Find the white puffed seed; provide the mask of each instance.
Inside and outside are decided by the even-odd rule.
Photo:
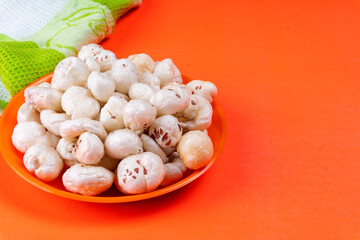
[[[97,62],[100,66],[100,71],[103,72],[110,70],[112,67],[112,65],[117,59],[116,55],[112,52],[107,50],[103,50],[101,51],[93,57]]]
[[[180,123],[183,128],[187,131],[192,130],[204,130],[211,126],[212,121],[212,117],[213,111],[212,107],[208,100],[198,95],[191,95],[190,98],[190,105],[184,111],[179,113],[174,116],[176,116],[180,119],[181,123]]]
[[[56,149],[60,156],[64,161],[67,166],[70,167],[78,163],[80,163],[76,158],[75,153],[76,141],[78,140],[74,139],[71,139],[61,138],[58,143]]]
[[[40,124],[37,122],[21,122],[16,125],[13,131],[12,138],[13,145],[17,148],[16,149],[23,153],[30,147],[36,143],[40,137],[46,133],[46,129]]]
[[[105,72],[101,72],[101,73],[104,77],[111,78],[111,69]]]
[[[144,129],[140,129],[142,130],[134,131],[138,136],[140,136],[144,133]]]
[[[22,104],[18,111],[17,117],[17,121],[18,123],[22,122],[26,122],[33,121],[40,123],[40,116],[39,112],[34,109],[33,107],[26,103],[25,103],[23,104]]]
[[[161,184],[160,185],[164,187],[172,184],[180,180],[183,176],[187,169],[178,153],[174,153],[169,159],[167,163],[166,162],[164,166],[165,170],[165,175],[163,180]]]
[[[80,50],[77,57],[84,61],[87,57],[93,58],[99,65],[100,67],[100,71],[103,72],[110,70],[113,63],[116,59],[116,55],[112,52],[107,50],[104,50],[100,45],[94,44],[90,44],[83,46]]]
[[[112,96],[120,97],[121,98],[127,101],[127,102],[131,100],[130,99],[127,95],[117,92],[115,92],[115,94],[114,92]]]
[[[176,145],[180,139],[182,135],[182,128],[177,120],[178,119],[171,115],[165,115],[156,119],[150,127],[149,130],[149,136],[150,136],[155,139],[155,140],[160,146],[164,148],[171,147]]]
[[[96,71],[100,72],[100,66],[95,59],[90,57],[86,57],[83,61],[85,62],[89,69],[89,71],[90,73],[94,71]]]
[[[166,157],[170,157],[176,150],[176,146],[172,146],[174,147],[162,148],[161,148],[166,155]]]
[[[189,168],[195,170],[206,166],[211,161],[213,154],[213,145],[211,140],[209,136],[202,131],[197,130],[195,131],[191,131],[183,135],[178,144],[177,150],[181,157],[185,166]]]
[[[134,74],[138,74],[138,69],[136,65],[131,61],[129,59],[123,58],[115,61],[112,66],[112,70],[116,70],[114,71],[121,70],[129,70],[133,72]]]
[[[142,134],[140,137],[142,141],[144,151],[147,152],[151,152],[157,155],[162,159],[163,163],[165,163],[167,159],[166,155],[159,145],[156,142],[156,141],[147,135],[146,134]]]
[[[62,107],[67,114],[71,115],[72,119],[79,118],[87,118],[94,119],[98,114],[100,110],[100,105],[98,101],[92,96],[89,90],[82,87],[74,86],[66,90],[62,97],[61,102]]]
[[[92,43],[93,44],[88,44],[81,47],[80,51],[78,53],[78,58],[79,58],[84,61],[87,57],[93,58],[102,51],[105,50],[100,45]]]
[[[116,169],[118,165],[121,160],[120,159],[116,159],[112,158],[105,154],[104,156],[98,164],[96,164],[96,166],[100,166],[105,168],[112,172]]]
[[[68,115],[64,113],[56,113],[55,111],[51,110],[44,110],[40,112],[40,117],[42,125],[49,131],[55,135],[60,137],[60,133],[59,128],[62,122],[63,122],[72,118]]]
[[[217,94],[217,90],[216,86],[212,83],[208,81],[196,80],[194,80],[185,85],[192,93],[203,97],[207,99],[211,104],[216,95]]]
[[[81,194],[90,196],[99,194],[105,191],[110,188],[114,181],[114,174],[105,168],[98,166],[87,165],[81,164],[76,164],[71,167],[67,169],[62,178],[64,186],[68,191]]]
[[[141,54],[135,54],[128,57],[128,59],[132,61],[137,67],[139,71],[139,73],[143,73],[149,71],[149,72],[153,72],[155,68],[155,63],[153,59],[147,54],[143,53],[139,53]]]
[[[190,96],[187,89],[186,89],[184,85],[172,85],[165,87],[159,91],[156,92],[153,97],[150,98],[150,102],[156,107],[158,116],[160,116],[168,114],[175,114],[175,113],[184,111],[189,105],[190,103]]]
[[[115,88],[115,83],[113,80],[102,75],[100,72],[94,71],[89,75],[88,82],[88,87],[94,97],[98,100],[102,102],[107,102],[110,97],[114,94]]]
[[[51,84],[47,82],[44,82],[42,83],[36,86],[40,87],[51,88],[52,88],[52,85]]]
[[[44,181],[51,181],[55,179],[60,173],[63,167],[63,162],[62,160],[54,148],[45,145],[35,144],[28,149],[25,154],[23,160],[24,164],[26,168],[29,172],[34,174],[40,179]]]
[[[81,134],[76,144],[75,151],[76,151],[75,155],[78,160],[82,163],[87,164],[96,164],[100,162],[104,155],[104,146],[102,142],[96,134],[95,134],[87,132]]]
[[[130,70],[118,69],[112,69],[111,72],[111,78],[114,80],[115,84],[115,89],[116,91],[127,95],[131,85],[137,82],[137,76],[134,72]]]
[[[143,152],[142,143],[140,138],[137,134],[130,130],[126,129],[121,129],[110,133],[107,137],[105,141],[105,150],[106,154],[112,158],[117,159],[122,159],[128,156],[133,154],[137,154]]]
[[[157,76],[150,72],[144,72],[146,73],[139,74],[138,77],[138,82],[146,84],[150,86],[154,91],[155,92],[159,91],[161,89],[160,86],[160,80]]]
[[[40,136],[37,141],[36,144],[46,145],[51,147],[56,148],[57,145],[60,139],[59,137],[55,135],[48,131],[46,131],[44,135]]]
[[[103,125],[105,129],[109,132],[117,130],[125,127],[124,123],[123,114],[123,109],[127,103],[128,102],[124,99],[116,96],[111,96],[108,101],[101,110],[100,114],[100,118],[99,120]]]
[[[64,138],[68,138],[72,139],[77,137],[81,135],[82,133],[87,132],[93,133],[97,135],[102,141],[104,141],[107,135],[107,133],[102,124],[102,123],[98,122],[98,121],[87,118],[80,118],[78,119],[73,119],[64,121],[60,126],[59,131],[60,129],[60,135]]]
[[[154,106],[147,101],[139,99],[133,99],[135,100],[130,100],[125,106],[123,110],[124,123],[126,127],[134,131],[138,131],[144,129],[145,129],[150,126],[155,119],[156,117],[156,110]]]
[[[57,89],[45,87],[35,86],[36,87],[32,87],[26,88],[24,94],[25,98],[25,102],[34,108],[39,111],[46,109],[54,110],[55,111],[60,112],[62,111],[61,104],[61,99],[63,95],[63,92]]]
[[[133,84],[132,84],[129,90],[129,97],[132,99],[140,99],[144,100],[149,101],[151,97],[155,94],[154,90],[148,85],[143,83],[135,83]]]
[[[168,58],[161,61],[162,62],[157,62],[154,70],[154,74],[160,79],[161,84],[161,88],[167,85],[171,82],[183,83],[182,82],[181,73],[170,58]]]
[[[89,73],[89,69],[87,65],[77,57],[68,57],[61,61],[57,66],[54,71],[54,75],[53,75],[51,84],[58,89],[64,91],[73,86],[84,86],[87,80]]]
[[[138,194],[155,190],[160,184],[163,180],[165,173],[164,165],[160,157],[153,153],[149,152],[143,153],[127,157],[120,162],[117,169],[117,174],[116,178],[115,183],[118,189],[122,192],[126,194]]]

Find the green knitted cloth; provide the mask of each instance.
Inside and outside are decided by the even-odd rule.
[[[69,0],[50,22],[33,35],[17,41],[5,35],[0,33],[0,108],[4,109],[9,100],[13,96],[26,86],[35,80],[53,71],[57,64],[66,57],[76,55],[80,48],[84,45],[90,43],[98,43],[114,31],[116,20],[130,9],[141,4],[141,0]]]

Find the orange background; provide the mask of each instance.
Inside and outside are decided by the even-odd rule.
[[[122,57],[144,51],[158,60],[170,56],[183,73],[194,78],[212,81],[218,86],[219,93],[217,98],[227,117],[228,129],[227,142],[222,154],[211,169],[190,185],[167,195],[139,202],[120,204],[93,204],[59,198],[34,187],[15,174],[4,161],[0,161],[0,239],[86,239],[180,239],[360,239],[360,59],[360,3],[355,1],[194,1],[156,1],[144,0],[143,5],[119,20],[115,32],[102,45]]]

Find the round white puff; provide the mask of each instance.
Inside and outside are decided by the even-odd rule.
[[[168,162],[164,164],[165,171],[165,175],[163,180],[161,184],[160,185],[164,187],[172,184],[180,180],[183,176],[187,169],[178,153],[173,153],[168,160]]]
[[[78,53],[78,58],[79,58],[83,61],[88,57],[93,58],[97,55],[102,51],[104,50],[101,46],[97,44],[91,43],[92,44],[83,45]]]
[[[178,85],[172,84],[165,87],[155,93],[153,97],[151,97],[150,102],[156,107],[158,116],[170,114],[175,114],[175,113],[184,111],[188,107],[190,103],[190,96],[188,91],[184,85],[176,84]]]
[[[138,194],[155,190],[160,184],[163,180],[165,174],[165,170],[164,165],[160,157],[153,153],[149,152],[143,153],[127,157],[120,162],[117,169],[115,184],[120,191],[126,194]]]
[[[51,181],[58,177],[60,173],[63,168],[63,162],[62,160],[54,148],[45,145],[35,144],[28,149],[23,157],[23,161],[26,168],[29,172],[35,174],[35,176],[44,181]]]
[[[105,168],[112,172],[116,169],[118,165],[121,160],[120,159],[116,159],[112,158],[105,154],[104,156],[98,164],[96,164],[96,166],[100,166]]]
[[[191,131],[183,135],[177,146],[177,150],[181,157],[186,167],[196,170],[205,166],[211,161],[213,154],[213,145],[211,140],[209,136],[202,131],[197,130],[195,131]]]
[[[21,122],[16,125],[13,131],[12,138],[12,142],[16,149],[23,153],[30,147],[36,143],[40,137],[46,133],[46,129],[40,124],[37,122]]]
[[[157,62],[153,73],[160,79],[161,84],[161,88],[172,82],[182,83],[182,79],[181,74],[179,70],[170,58],[168,58],[161,61],[162,62]]]
[[[134,131],[138,131],[144,129],[145,129],[150,126],[155,119],[156,117],[156,110],[154,106],[150,103],[148,101],[137,99],[133,99],[135,100],[130,100],[125,106],[123,110],[124,123],[126,127]]]
[[[102,124],[102,123],[98,122],[98,121],[87,118],[80,118],[78,119],[73,119],[64,121],[60,126],[59,131],[60,129],[60,135],[64,138],[68,138],[72,139],[77,137],[81,135],[82,133],[87,132],[93,133],[97,135],[102,141],[104,141],[107,135],[107,133]]]
[[[46,131],[44,135],[40,136],[37,141],[36,144],[46,145],[51,147],[56,148],[57,145],[60,139],[59,137],[55,135],[48,131]]]
[[[104,50],[100,45],[94,44],[90,44],[83,46],[80,50],[77,57],[84,61],[87,57],[93,58],[99,65],[100,67],[100,71],[103,72],[110,70],[113,63],[117,59],[116,55],[112,52],[107,50]]]
[[[53,110],[58,112],[62,112],[61,103],[61,99],[63,95],[63,92],[57,89],[45,87],[36,86],[34,87],[30,87],[26,88],[24,94],[25,98],[25,102],[34,108],[39,111],[46,109],[48,109]]]
[[[64,161],[67,166],[70,167],[78,163],[80,163],[76,158],[75,154],[76,140],[77,139],[71,139],[61,138],[58,143],[56,149],[60,156]]]
[[[129,97],[132,99],[140,99],[144,100],[149,101],[151,97],[155,94],[154,90],[148,85],[143,83],[135,83],[133,84],[132,84],[129,90]]]
[[[147,152],[151,152],[157,155],[162,159],[163,163],[165,163],[167,159],[166,155],[159,145],[156,142],[156,141],[147,135],[146,134],[142,134],[140,137],[142,141],[144,151]]]
[[[61,100],[61,104],[64,111],[69,115],[71,115],[72,119],[79,118],[89,118],[94,119],[99,113],[100,109],[100,105],[98,101],[92,96],[89,90],[82,87],[74,86],[66,90]]]
[[[79,193],[79,194],[91,196],[99,194],[105,191],[110,188],[114,181],[114,174],[105,168],[99,166],[95,166],[80,164],[76,164],[71,167],[67,169],[62,178],[65,188],[69,191],[75,193]]]
[[[103,72],[105,72],[111,69],[112,68],[112,64],[117,60],[116,54],[108,50],[103,50],[101,51],[93,57],[96,60],[100,67],[100,71]]]
[[[58,89],[64,91],[73,86],[84,86],[87,80],[89,73],[89,69],[87,65],[77,57],[68,57],[61,61],[56,67],[54,71],[54,74],[52,78],[51,84]]]
[[[131,100],[130,99],[127,95],[117,92],[115,92],[115,94],[114,92],[112,96],[120,97],[121,98],[127,101],[127,102]]]
[[[176,153],[176,146],[172,146],[174,147],[162,148],[161,148],[166,155],[166,157],[170,157],[175,151]]]
[[[51,110],[44,110],[40,112],[40,117],[42,125],[49,131],[55,135],[60,137],[60,133],[59,128],[62,122],[63,122],[72,118],[68,115],[64,113],[56,113],[55,111]]]
[[[184,111],[179,113],[174,116],[177,116],[181,121],[181,125],[186,131],[193,130],[204,130],[211,126],[212,121],[212,117],[213,111],[212,107],[208,100],[198,95],[191,95],[190,98],[190,105]]]
[[[133,72],[134,74],[138,74],[138,69],[136,65],[131,61],[129,59],[123,58],[115,61],[112,66],[112,70],[118,71],[119,70],[129,70]]]
[[[182,128],[179,123],[176,117],[175,117],[171,115],[165,115],[156,119],[150,127],[149,130],[149,136],[151,136],[160,146],[164,148],[171,147],[176,145],[180,139],[182,135]]]
[[[140,129],[142,130],[134,131],[138,136],[140,136],[144,133],[144,129]]]
[[[137,82],[137,76],[133,71],[126,69],[118,69],[113,68],[111,71],[111,78],[114,80],[115,84],[115,89],[116,91],[127,95],[131,85]]]
[[[128,59],[132,61],[137,67],[139,71],[139,73],[143,73],[149,71],[149,72],[153,72],[155,68],[155,63],[153,59],[148,55],[144,53],[139,53],[141,54],[135,54],[128,57]]]
[[[185,85],[192,93],[203,97],[207,99],[211,104],[213,100],[217,94],[217,90],[216,86],[212,83],[208,81],[196,80],[194,80]]]
[[[75,155],[78,160],[82,163],[87,164],[96,164],[100,162],[104,155],[104,146],[102,142],[97,135],[92,133],[87,132],[83,132],[80,136],[76,144],[75,151]]]
[[[40,87],[51,88],[52,88],[52,85],[51,84],[47,82],[44,82],[42,83],[36,86]]]
[[[115,82],[111,79],[106,77],[99,72],[95,71],[89,75],[88,82],[88,87],[94,97],[98,100],[102,102],[107,102],[110,97],[114,94],[115,88]]]
[[[160,80],[157,76],[150,72],[144,72],[146,73],[139,74],[138,77],[138,82],[146,84],[150,86],[154,91],[155,92],[159,91],[161,89],[160,86]]]
[[[93,120],[100,121],[100,111],[99,113],[95,118],[95,119]],[[106,103],[103,103],[103,107],[105,104]],[[100,104],[101,106],[101,101]]]
[[[102,75],[108,78],[111,78],[111,69],[105,72],[101,72]]]
[[[103,124],[104,128],[109,132],[117,130],[125,127],[124,123],[123,114],[123,109],[127,103],[128,102],[124,99],[116,96],[111,96],[100,112],[100,117],[99,121]]]
[[[23,104],[22,104],[18,111],[17,117],[17,121],[18,123],[22,122],[26,122],[33,121],[40,123],[40,116],[39,112],[34,109],[33,107],[26,103],[25,103]]]
[[[100,66],[94,58],[90,57],[85,57],[83,61],[85,62],[89,69],[89,71],[90,73],[94,71],[96,71],[100,72]]]
[[[137,134],[130,130],[126,129],[122,129],[110,132],[105,141],[105,151],[108,156],[115,159],[122,159],[128,156],[133,154],[137,154],[143,152],[141,139],[140,138]]]

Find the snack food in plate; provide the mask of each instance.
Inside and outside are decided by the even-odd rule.
[[[181,179],[188,169],[198,169],[208,165],[214,152],[211,140],[204,131],[210,126],[213,111],[211,103],[217,92],[215,85],[209,82],[198,80],[183,84],[180,72],[171,59],[156,62],[147,54],[135,54],[127,58],[117,59],[115,54],[95,44],[88,44],[81,49],[78,56],[65,59],[59,63],[51,85],[45,84],[28,88],[25,92],[26,102],[18,114],[18,123],[13,132],[13,144],[20,152],[24,152],[24,164],[29,171],[43,181],[50,181],[56,178],[61,178],[66,189],[71,192],[84,195],[97,195],[105,191],[115,184],[122,194],[140,194],[173,184]],[[47,174],[41,176],[42,169],[47,169]],[[63,167],[67,168],[64,174],[60,174]]]

